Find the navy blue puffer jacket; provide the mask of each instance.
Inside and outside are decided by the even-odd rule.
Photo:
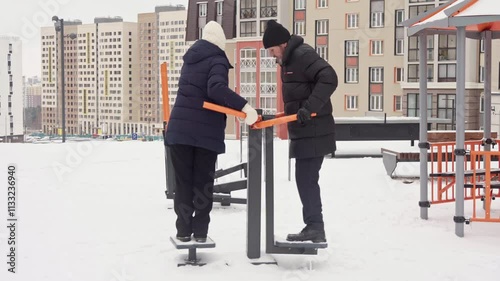
[[[205,101],[240,110],[248,102],[228,87],[228,70],[232,68],[224,51],[215,45],[205,40],[198,40],[191,46],[183,57],[184,63],[181,72],[177,97],[169,120],[165,141],[168,146],[177,144],[194,146],[204,148],[221,154],[225,152],[224,137],[225,139],[226,115],[202,108]]]

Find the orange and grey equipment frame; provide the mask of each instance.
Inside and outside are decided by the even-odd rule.
[[[284,113],[279,113],[275,115],[275,118],[267,120],[263,120],[262,116],[259,116],[257,122],[250,126],[253,129],[261,129],[277,125],[295,121],[297,120],[297,114],[289,115],[284,115]],[[207,102],[204,102],[203,107],[210,110],[218,112],[235,116],[239,118],[245,118],[246,114],[243,112],[222,106]],[[311,114],[312,117],[316,116],[316,112]]]

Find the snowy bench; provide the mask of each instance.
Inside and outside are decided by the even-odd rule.
[[[381,148],[381,152],[384,166],[388,175],[392,178],[397,165],[400,162],[419,162],[420,160],[420,156],[419,152],[400,152],[383,148]]]

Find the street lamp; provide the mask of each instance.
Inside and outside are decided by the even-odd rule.
[[[65,108],[65,79],[64,56],[64,37],[68,37],[73,40],[78,36],[74,32],[66,36],[64,34],[64,19],[53,16],[52,19],[54,22],[56,32],[60,32],[61,58],[61,84],[62,106],[62,142],[64,143],[66,139],[66,118],[65,113],[66,115]]]

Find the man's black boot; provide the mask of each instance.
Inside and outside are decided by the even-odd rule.
[[[308,226],[306,226],[300,233],[296,234],[290,234],[288,235],[286,240],[289,241],[312,241],[313,243],[317,243],[326,242],[325,231],[320,229],[314,229]]]

